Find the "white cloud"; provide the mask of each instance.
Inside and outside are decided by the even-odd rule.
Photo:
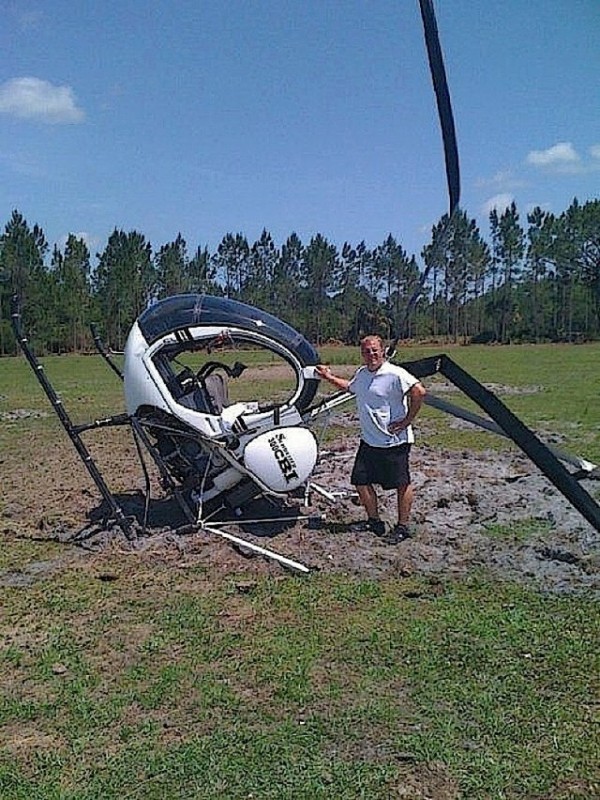
[[[580,157],[570,142],[560,142],[544,150],[536,150],[529,152],[526,158],[527,163],[534,166],[558,172],[578,172],[582,170]]]
[[[525,181],[515,177],[511,170],[503,170],[496,173],[490,178],[478,178],[475,185],[479,188],[494,188],[499,192],[504,192],[511,189],[522,188],[526,185]]]
[[[595,144],[597,145],[593,145],[589,148],[589,152],[592,158],[596,160],[600,160],[600,144]]]
[[[500,193],[488,199],[482,206],[482,213],[487,216],[489,215],[491,211],[495,209],[499,212],[503,212],[512,203],[514,199],[513,195],[506,193]]]
[[[22,77],[9,80],[0,85],[0,113],[5,113],[19,118],[36,120],[51,124],[68,124],[82,122],[85,117],[83,110],[78,107],[75,96],[71,87],[54,85],[47,81],[32,77]]]

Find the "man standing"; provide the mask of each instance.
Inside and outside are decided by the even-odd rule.
[[[367,528],[391,543],[398,543],[409,536],[408,526],[414,494],[409,471],[409,456],[414,437],[412,424],[422,405],[426,392],[420,381],[403,368],[386,361],[384,342],[379,336],[368,335],[361,342],[361,355],[364,363],[350,380],[336,376],[328,366],[318,365],[317,373],[340,390],[348,390],[356,396],[361,433],[361,440],[351,475],[351,483],[355,486],[362,504],[367,514]],[[398,523],[387,536],[385,526],[379,515],[377,494],[374,485],[379,485],[384,489],[397,489]]]

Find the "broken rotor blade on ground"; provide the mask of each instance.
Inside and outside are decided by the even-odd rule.
[[[477,414],[445,400],[428,392],[425,398],[425,402],[432,407],[436,409],[452,415],[498,435],[509,438],[503,429],[496,423]],[[589,473],[591,478],[593,473],[598,470],[598,465],[576,455],[571,454],[550,445],[546,445],[553,454],[562,461],[576,467],[584,473]]]

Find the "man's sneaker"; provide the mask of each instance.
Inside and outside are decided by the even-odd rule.
[[[347,524],[347,530],[351,532],[361,533],[370,531],[368,520],[364,519],[359,520],[351,522]]]
[[[369,530],[377,536],[381,537],[385,536],[386,532],[386,527],[384,521],[380,519],[376,518],[369,518],[367,524]]]
[[[383,536],[386,531],[385,523],[381,520],[377,518],[368,518],[368,519],[350,523],[348,527],[352,532],[371,532],[378,536]]]
[[[398,523],[395,527],[390,530],[386,535],[381,538],[388,544],[393,545],[398,544],[410,537],[410,531],[408,526],[404,524]]]

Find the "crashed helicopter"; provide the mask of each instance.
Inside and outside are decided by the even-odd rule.
[[[302,335],[281,320],[260,309],[227,298],[188,293],[163,299],[146,309],[134,323],[126,343],[122,371],[95,331],[96,346],[123,383],[126,413],[75,426],[22,331],[19,298],[13,297],[12,322],[16,339],[104,501],[107,523],[114,520],[129,539],[137,536],[134,521],[126,515],[105,480],[83,440],[83,433],[117,425],[131,428],[146,481],[144,530],[150,501],[150,481],[145,455],[149,455],[157,468],[163,490],[176,500],[187,522],[177,530],[208,530],[245,548],[274,559],[295,570],[307,572],[308,567],[229,532],[221,514],[248,521],[247,512],[257,498],[281,499],[315,490],[336,499],[311,479],[319,457],[319,445],[311,427],[322,417],[353,397],[344,391],[314,402],[320,381],[314,367],[321,362],[317,351]],[[487,413],[486,419],[427,393],[426,403],[513,440],[592,526],[600,532],[600,507],[578,482],[583,477],[598,477],[599,467],[585,460],[545,446],[498,398],[445,354],[400,364],[420,379],[436,374],[443,375]],[[426,46],[442,133],[450,206],[447,221],[448,234],[460,200],[458,152],[451,105],[432,1],[419,0]],[[262,348],[287,364],[292,376],[292,390],[283,400],[263,403],[254,400],[230,402],[229,381],[242,380],[246,364],[217,357],[224,349],[239,354]],[[420,285],[407,303],[405,319],[427,279],[424,270]],[[392,359],[397,340],[387,350]],[[570,473],[563,463],[576,467]]]
[[[115,373],[123,380],[126,413],[75,426],[23,334],[16,297],[13,308],[13,328],[23,351],[89,473],[105,501],[106,519],[117,523],[129,539],[137,535],[133,520],[126,516],[106,482],[81,436],[86,432],[112,426],[129,426],[134,436],[146,480],[146,520],[151,487],[143,453],[148,453],[159,471],[162,489],[176,500],[187,521],[178,532],[205,529],[299,571],[308,571],[305,566],[228,532],[226,519],[248,522],[247,512],[256,498],[284,498],[317,490],[328,497],[328,491],[311,480],[320,453],[312,426],[325,415],[353,398],[349,392],[338,392],[314,403],[320,381],[314,367],[321,362],[317,351],[300,333],[267,312],[234,300],[197,293],[172,296],[149,307],[134,324],[126,342],[122,372],[95,332],[96,345]],[[493,394],[446,355],[440,355],[401,364],[419,379],[441,373],[486,412],[489,418],[481,417],[428,393],[426,403],[513,440],[573,505],[600,532],[600,507],[579,483],[579,478],[596,476],[599,468],[583,459],[548,447]],[[241,355],[259,349],[287,363],[293,377],[291,392],[281,402],[230,401],[228,382],[242,378],[246,365],[238,360],[231,364],[231,353]],[[186,355],[202,362],[197,370],[184,361]],[[229,353],[229,359],[218,360],[220,349]],[[571,474],[561,461],[577,467]]]

